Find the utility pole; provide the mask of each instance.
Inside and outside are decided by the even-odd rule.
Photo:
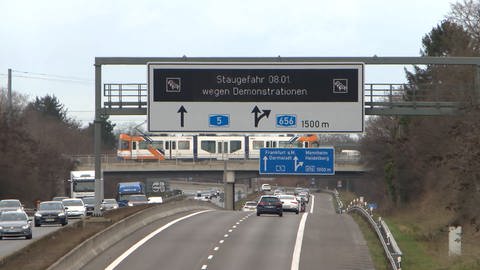
[[[7,98],[8,99],[7,102],[8,102],[7,109],[7,118],[9,122],[11,120],[12,110],[12,70],[10,69],[8,69],[8,80],[7,91],[8,89]]]

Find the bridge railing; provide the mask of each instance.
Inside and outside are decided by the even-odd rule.
[[[346,212],[351,212],[355,211],[362,215],[368,222],[375,231],[382,245],[388,260],[393,270],[401,270],[402,253],[395,240],[393,235],[390,231],[386,223],[379,216],[378,222],[375,221],[373,217],[373,209],[369,208],[367,202],[365,202],[361,199],[356,199],[348,205]]]
[[[407,108],[411,108],[415,109],[420,108],[452,108],[458,106],[457,100],[452,96],[440,94],[441,90],[434,88],[430,89],[428,85],[422,86],[421,89],[414,85],[397,83],[365,83],[364,88],[365,109],[373,110],[378,109]],[[147,107],[148,95],[147,85],[143,83],[120,84],[118,83],[106,83],[103,88],[104,100],[104,107],[108,109],[125,109],[129,108],[138,109],[144,109]]]
[[[218,158],[216,157],[219,155],[204,156],[200,159],[196,160],[190,157],[186,158],[177,158],[162,160],[144,160],[140,159],[136,160],[135,159],[131,160],[120,158],[115,154],[103,154],[100,156],[102,164],[116,164],[127,163],[136,164],[133,162],[142,163],[150,163],[154,162],[163,163],[183,165],[190,164],[194,164],[217,163],[225,160],[241,162],[242,161],[248,161],[253,162],[258,161],[258,158],[246,159],[244,154],[230,155]],[[352,156],[347,154],[337,153],[335,155],[335,164],[350,164],[354,165],[363,163],[360,156]],[[67,157],[76,163],[84,165],[95,164],[95,155],[71,155]]]

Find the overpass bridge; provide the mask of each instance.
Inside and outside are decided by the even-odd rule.
[[[349,156],[345,154],[336,154],[335,159],[335,175],[331,176],[316,176],[294,175],[287,176],[277,175],[268,175],[264,176],[259,173],[259,159],[203,160],[180,160],[143,161],[119,160],[115,155],[102,155],[101,160],[104,183],[104,188],[105,194],[111,196],[117,182],[128,181],[144,181],[150,178],[175,180],[184,182],[190,185],[200,182],[209,182],[216,185],[224,185],[225,194],[226,198],[234,198],[235,190],[245,190],[254,188],[258,184],[261,179],[278,177],[289,178],[313,178],[317,181],[322,181],[327,184],[330,182],[335,183],[339,180],[345,181],[347,189],[351,186],[350,182],[362,176],[366,172],[369,170],[363,163],[360,158]],[[76,170],[94,170],[95,166],[95,156],[73,156],[72,158],[77,164]],[[226,209],[233,209],[233,201],[226,204]]]
[[[184,160],[180,159],[172,160],[146,161],[119,160],[115,155],[101,155],[102,172],[181,172],[179,173],[218,171],[252,172],[258,175],[259,171],[259,159],[241,159],[219,160],[209,159],[211,160]],[[369,170],[358,157],[352,157],[345,154],[336,154],[335,159],[335,172],[340,173],[344,172],[361,173]],[[94,170],[95,164],[95,157],[93,156],[74,156],[70,157],[77,163],[77,170]]]

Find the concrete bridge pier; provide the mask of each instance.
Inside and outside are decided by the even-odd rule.
[[[228,210],[236,210],[234,209],[235,201],[235,171],[224,171],[223,180],[224,178],[224,195],[225,209]]]

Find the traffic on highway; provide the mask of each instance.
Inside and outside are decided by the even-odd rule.
[[[102,251],[80,269],[151,269],[156,265],[161,265],[160,269],[259,269],[313,269],[308,262],[317,262],[329,267],[320,269],[334,269],[339,263],[329,255],[338,247],[322,245],[331,236],[342,240],[335,244],[350,252],[360,252],[368,260],[363,269],[370,269],[368,250],[363,242],[355,242],[362,236],[349,216],[339,216],[334,213],[331,196],[324,194],[312,194],[308,188],[291,188],[263,186],[254,200],[247,200],[238,211],[229,211],[214,209],[179,213],[170,218],[157,220],[143,227]],[[32,217],[28,216],[18,201],[14,209],[14,200],[0,201],[0,206],[12,205],[12,208],[3,208],[0,218],[2,242],[0,249],[0,257],[4,257],[29,244],[29,239],[38,239],[55,231],[70,223],[88,218],[87,203],[89,197],[83,198],[63,198],[39,203]],[[222,190],[207,189],[185,199],[192,201],[211,202],[213,206],[222,194]],[[119,208],[116,199],[104,199],[103,209],[108,212]],[[344,232],[355,235],[357,238],[345,238]],[[189,256],[174,256],[180,250]],[[133,203],[127,202],[125,207],[134,207]]]

